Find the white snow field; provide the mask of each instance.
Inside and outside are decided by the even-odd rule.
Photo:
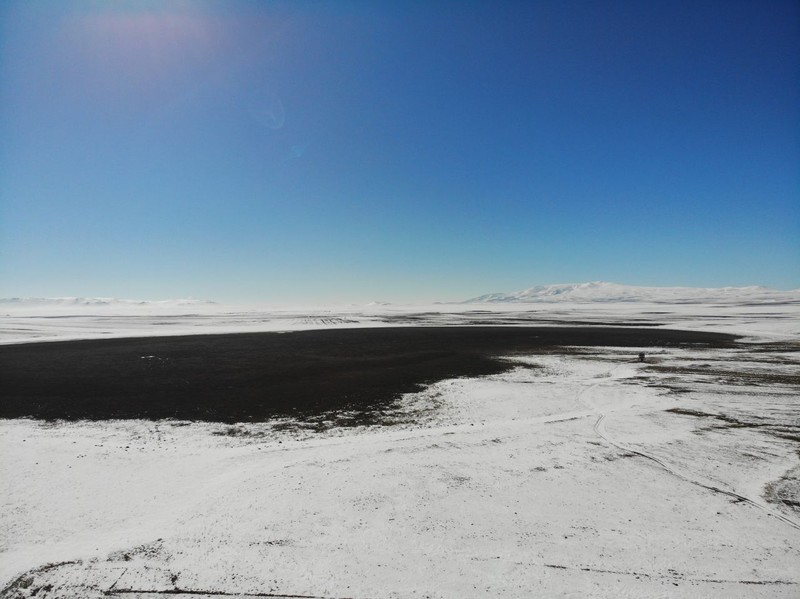
[[[121,304],[1,305],[3,343],[98,337],[387,325],[628,323],[733,332],[747,336],[736,349],[648,349],[647,363],[636,361],[637,348],[573,348],[514,358],[519,367],[499,376],[445,380],[401,400],[393,424],[312,432],[286,421],[235,425],[165,421],[50,422],[0,419],[0,597],[155,597],[168,593],[189,596],[370,598],[419,597],[800,597],[800,301],[744,300],[723,303],[595,302],[452,304],[423,307],[378,306],[309,311],[232,310],[220,305]]]

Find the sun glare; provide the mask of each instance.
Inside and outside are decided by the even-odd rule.
[[[223,18],[194,10],[178,10],[184,3],[127,2],[101,3],[93,3],[97,10],[75,12],[66,22],[63,29],[66,54],[85,79],[89,93],[135,95],[144,99],[150,94],[163,92],[165,87],[202,73],[214,59],[224,54],[230,40],[229,29]]]

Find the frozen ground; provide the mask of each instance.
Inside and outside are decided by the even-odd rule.
[[[479,379],[449,379],[404,399],[388,425],[313,433],[288,420],[251,426],[135,421],[56,423],[26,420],[0,420],[0,583],[3,597],[154,597],[159,594],[381,598],[398,597],[800,597],[800,405],[798,305],[724,306],[563,305],[553,306],[436,306],[429,309],[380,307],[298,313],[250,312],[172,316],[161,332],[251,330],[399,324],[639,323],[743,333],[749,342],[733,350],[667,349],[648,354],[648,363],[638,364],[631,349],[570,348],[516,359],[520,367],[508,373]],[[5,341],[151,333],[160,313],[130,317],[130,313],[51,318],[21,313],[1,319]]]
[[[671,328],[716,331],[757,337],[795,339],[800,337],[800,292],[792,292],[795,299],[788,301],[696,302],[692,303],[587,301],[583,302],[560,301],[553,303],[480,303],[413,305],[396,305],[384,304],[282,309],[249,306],[245,307],[203,302],[160,302],[142,303],[115,301],[100,303],[96,301],[49,303],[0,300],[0,344],[79,339],[248,332],[286,331],[349,327],[471,325],[573,325],[577,324],[663,326]]]

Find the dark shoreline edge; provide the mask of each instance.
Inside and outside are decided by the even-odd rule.
[[[497,357],[519,353],[539,353],[565,346],[630,347],[734,347],[737,336],[721,333],[626,327],[555,327],[451,326],[447,327],[393,327],[332,329],[278,333],[245,333],[66,341],[0,346],[0,418],[31,418],[47,420],[168,419],[227,423],[264,421],[282,417],[305,417],[347,410],[355,415],[353,424],[369,418],[400,396],[446,378],[498,374],[511,366]]]

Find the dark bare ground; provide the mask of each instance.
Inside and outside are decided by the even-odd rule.
[[[728,385],[751,385],[758,386],[789,385],[800,385],[800,375],[794,374],[765,372],[743,371],[731,369],[714,369],[710,368],[661,366],[650,366],[650,369],[656,372],[669,374],[697,376],[707,378],[714,377],[718,380],[722,380]]]
[[[263,421],[282,416],[302,417],[346,410],[361,415],[351,423],[371,421],[375,414],[402,394],[446,378],[495,374],[511,367],[496,356],[550,351],[559,346],[673,347],[678,346],[732,347],[736,337],[723,334],[656,329],[590,327],[410,327],[406,328],[349,329],[279,333],[236,334],[78,341],[0,346],[0,418],[30,417],[40,419],[173,419],[232,423]]]

